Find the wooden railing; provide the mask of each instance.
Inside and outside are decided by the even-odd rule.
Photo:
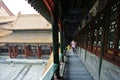
[[[59,64],[54,64],[53,61],[53,52],[50,56],[50,57],[44,71],[43,70],[42,78],[41,76],[40,80],[51,80],[53,78],[57,68],[58,68],[58,66],[63,66],[59,68],[62,68],[62,69],[60,69],[59,73],[60,71],[60,76],[63,75],[63,68],[64,68],[63,65],[64,64],[57,65]],[[59,59],[60,63],[63,55],[61,54],[59,54]]]

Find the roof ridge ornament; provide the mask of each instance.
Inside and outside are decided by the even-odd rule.
[[[21,15],[21,11],[19,11],[18,14],[19,17]]]

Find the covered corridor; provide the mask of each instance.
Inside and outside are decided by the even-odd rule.
[[[75,59],[77,59],[77,56],[68,54],[68,63],[66,63],[65,73],[62,77],[64,76],[67,79],[78,80],[76,79],[71,79],[79,77],[80,79],[80,75],[77,75],[77,71],[74,75],[74,69],[77,68],[79,69],[77,70],[81,70],[81,67],[77,67],[71,68],[78,61],[78,64],[81,65],[80,61],[84,62],[83,63],[95,80],[119,80],[120,78],[120,1],[118,0],[28,0],[28,3],[32,5],[31,6],[48,20],[52,24],[52,28],[53,52],[53,62],[49,68],[48,72],[46,72],[46,77],[50,76],[51,73],[51,77],[49,77],[49,80],[53,79],[54,80],[55,80],[54,75],[56,75],[58,80],[62,78],[60,77],[59,73],[61,64],[61,56],[58,54],[62,54],[63,57],[65,54],[66,47],[70,44],[70,42],[74,40],[77,44],[77,54],[79,54],[81,58],[81,61]],[[60,47],[59,46],[59,39],[58,34],[60,31]],[[86,75],[90,78],[88,79],[93,79],[87,74]],[[46,79],[41,79],[44,80],[48,80],[48,78]],[[59,47],[61,50],[62,51],[59,51]],[[70,73],[70,74],[66,74],[66,73]],[[73,77],[71,77],[71,73]]]
[[[75,53],[71,50],[67,51],[67,55],[66,53],[67,58],[65,64],[66,62],[66,64],[63,76],[64,80],[94,80],[92,76],[90,74],[87,69],[84,65],[80,59],[80,56],[79,58],[78,54]]]

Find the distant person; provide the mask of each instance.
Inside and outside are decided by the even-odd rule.
[[[76,44],[74,40],[73,42],[72,40],[71,45],[73,52],[76,52],[76,48],[75,50],[76,46]]]
[[[70,45],[69,45],[66,47],[68,51],[69,49],[70,51]]]

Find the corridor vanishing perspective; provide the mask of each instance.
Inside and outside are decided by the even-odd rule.
[[[11,72],[12,68],[17,71],[16,75],[11,76],[9,80],[15,80],[20,78],[22,80],[26,79],[33,80],[120,80],[120,0],[25,0],[31,7],[39,13],[35,15],[33,14],[27,15],[23,15],[19,13],[17,17],[0,17],[0,45],[0,50],[1,48],[0,55],[0,64],[4,64],[0,68],[0,72],[8,71],[10,70],[10,74],[15,72]],[[0,79],[6,79],[2,73],[0,73]],[[21,69],[16,69],[19,67],[15,64],[21,64]],[[19,58],[22,58],[19,63],[16,63],[16,59],[19,62]],[[23,64],[25,62],[30,64],[27,66]],[[3,67],[4,65],[10,67],[9,69]],[[33,75],[36,71],[36,75],[30,76],[29,72]],[[27,74],[28,75],[33,78],[28,78]],[[7,32],[4,36],[3,32]],[[34,73],[30,72],[33,71]],[[7,59],[6,57],[7,54]],[[9,54],[9,59],[8,57]],[[22,64],[21,62],[22,59]]]
[[[40,0],[42,1],[34,0],[28,0],[28,3],[32,5],[31,6],[48,20],[52,24],[53,54],[53,65],[57,65],[57,69],[56,66],[52,66],[57,70],[53,70],[53,75],[56,75],[58,80],[59,79],[63,78],[67,79],[71,79],[77,77],[75,78],[80,78],[80,74],[78,76],[76,71],[74,75],[74,70],[77,69],[79,73],[82,72],[81,67],[74,67],[77,63],[77,66],[82,64],[79,62],[83,61],[82,62],[89,72],[92,77],[86,74],[87,76],[86,75],[86,80],[92,79],[97,80],[119,80],[120,78],[120,27],[120,1],[118,0]],[[76,62],[77,56],[75,59],[75,54],[73,55],[68,54],[68,63],[65,63],[64,61],[59,54],[63,54],[62,55],[63,58],[65,56],[66,48],[72,41],[75,41],[77,46],[76,50],[81,60],[77,60]],[[61,66],[62,61],[65,65],[65,67],[63,76],[59,76],[59,71],[61,71],[59,67]],[[60,39],[59,38],[58,36],[58,32],[60,32]],[[51,77],[52,80],[56,79],[57,78]],[[59,40],[60,40],[60,45],[59,47]],[[59,53],[59,48],[60,48],[60,52]],[[48,74],[45,75],[49,76]],[[88,76],[89,79],[87,79]],[[70,68],[73,67],[72,69]]]
[[[93,80],[93,78],[88,71],[80,59],[78,55],[79,54],[74,53],[72,50],[68,50],[66,54],[67,58],[65,62],[66,65],[64,71],[64,76],[63,74],[64,80]]]

